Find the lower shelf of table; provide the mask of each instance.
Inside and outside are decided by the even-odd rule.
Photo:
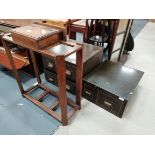
[[[27,98],[29,100],[36,105],[46,112],[54,118],[60,122],[63,123],[62,120],[62,116],[56,112],[54,111],[58,108],[60,104],[59,102],[58,93],[49,88],[42,83],[37,83],[39,84],[33,85],[29,88],[27,89],[23,95],[23,97]],[[66,109],[68,104],[69,106],[73,108],[72,109],[71,111],[67,112],[67,119],[69,120],[72,116],[74,113],[75,112],[81,108],[75,103],[75,102],[68,98],[67,97],[67,102]],[[43,104],[41,101],[46,95],[51,95],[57,98],[57,100],[49,107]],[[44,92],[40,95],[37,97],[32,97],[30,94],[31,92],[37,90],[35,89],[39,88],[43,90]]]

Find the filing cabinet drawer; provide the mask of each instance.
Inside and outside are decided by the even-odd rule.
[[[57,77],[52,73],[47,70],[45,70],[45,77],[47,81],[55,85],[58,85]]]
[[[43,59],[44,67],[50,71],[56,72],[54,71],[56,71],[56,67],[54,59],[52,58],[43,57]]]
[[[76,66],[67,62],[66,63],[66,76],[69,80],[76,81]],[[55,73],[56,73],[56,65],[54,59],[51,58],[51,59],[44,57],[43,56],[44,67],[50,71],[51,71]]]
[[[123,101],[118,98],[119,99],[113,98],[110,94],[108,95],[103,92],[105,91],[99,90],[97,95],[97,99],[95,104],[101,107],[110,112],[119,117],[122,117],[123,112],[126,105],[126,101]]]
[[[76,81],[76,66],[72,64],[68,63],[66,63],[66,76],[69,80]]]
[[[68,80],[66,82],[66,90],[71,93],[74,94],[76,94],[76,83],[72,82]]]
[[[82,96],[88,100],[92,102],[95,102],[96,100],[97,95],[97,91],[96,87],[93,86],[93,85],[86,83],[88,82],[83,81],[83,89]]]
[[[45,69],[45,77],[47,81],[57,86],[58,86],[58,83],[56,74],[53,73]],[[68,80],[66,80],[66,90],[71,93],[74,94],[76,93],[76,84],[75,83]]]

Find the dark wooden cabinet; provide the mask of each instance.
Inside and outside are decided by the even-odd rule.
[[[119,117],[122,117],[125,108],[128,101],[130,97],[134,92],[138,84],[144,73],[141,71],[124,66],[120,64],[108,61],[104,61],[106,62],[103,62],[83,78],[83,97],[87,99],[95,104]]]
[[[74,81],[76,80],[76,65],[74,65],[68,62],[66,62],[66,77],[71,80]],[[45,69],[46,69],[51,72],[56,73],[56,65],[54,59],[50,59],[45,57],[43,57],[43,61]]]
[[[45,71],[44,71],[46,76],[46,80],[51,83],[57,86],[58,86],[58,83],[56,74],[53,73],[45,69]],[[75,82],[68,80],[66,80],[66,90],[71,93],[74,94],[76,94],[76,86]]]
[[[90,72],[98,65],[102,62],[103,52],[103,48],[92,45],[85,43],[83,45],[83,76],[84,76]],[[66,60],[65,62],[66,66],[66,70],[67,86],[66,84],[67,91],[73,94],[77,93],[76,92],[75,90],[76,90],[75,84],[76,78],[76,56],[77,55],[73,54],[71,55],[64,60]],[[57,85],[56,80],[56,65],[54,59],[49,58],[45,57],[43,57],[43,61],[45,69],[45,76],[46,80],[55,85]]]

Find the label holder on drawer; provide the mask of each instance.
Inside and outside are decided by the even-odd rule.
[[[86,94],[90,96],[92,95],[92,93],[86,90],[84,91],[85,93]]]
[[[49,61],[48,66],[49,68],[53,68],[53,64],[50,62]]]
[[[66,85],[66,89],[69,90],[70,90],[70,86],[68,85]]]
[[[109,107],[112,107],[112,104],[107,101],[104,101],[104,104]]]
[[[66,69],[66,75],[71,75],[71,71]]]
[[[53,78],[49,78],[49,81],[53,82],[55,80]]]

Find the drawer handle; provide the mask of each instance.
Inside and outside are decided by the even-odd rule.
[[[66,89],[69,90],[70,90],[70,86],[68,85],[66,85]]]
[[[53,82],[54,80],[51,78],[49,78],[49,81]]]
[[[104,104],[110,107],[112,106],[112,104],[106,101],[105,100]]]
[[[48,63],[48,67],[53,68],[53,64],[52,63]]]
[[[91,92],[87,91],[85,91],[86,94],[90,96],[91,94]]]
[[[67,70],[66,69],[66,74],[69,75],[71,75],[71,71]]]

